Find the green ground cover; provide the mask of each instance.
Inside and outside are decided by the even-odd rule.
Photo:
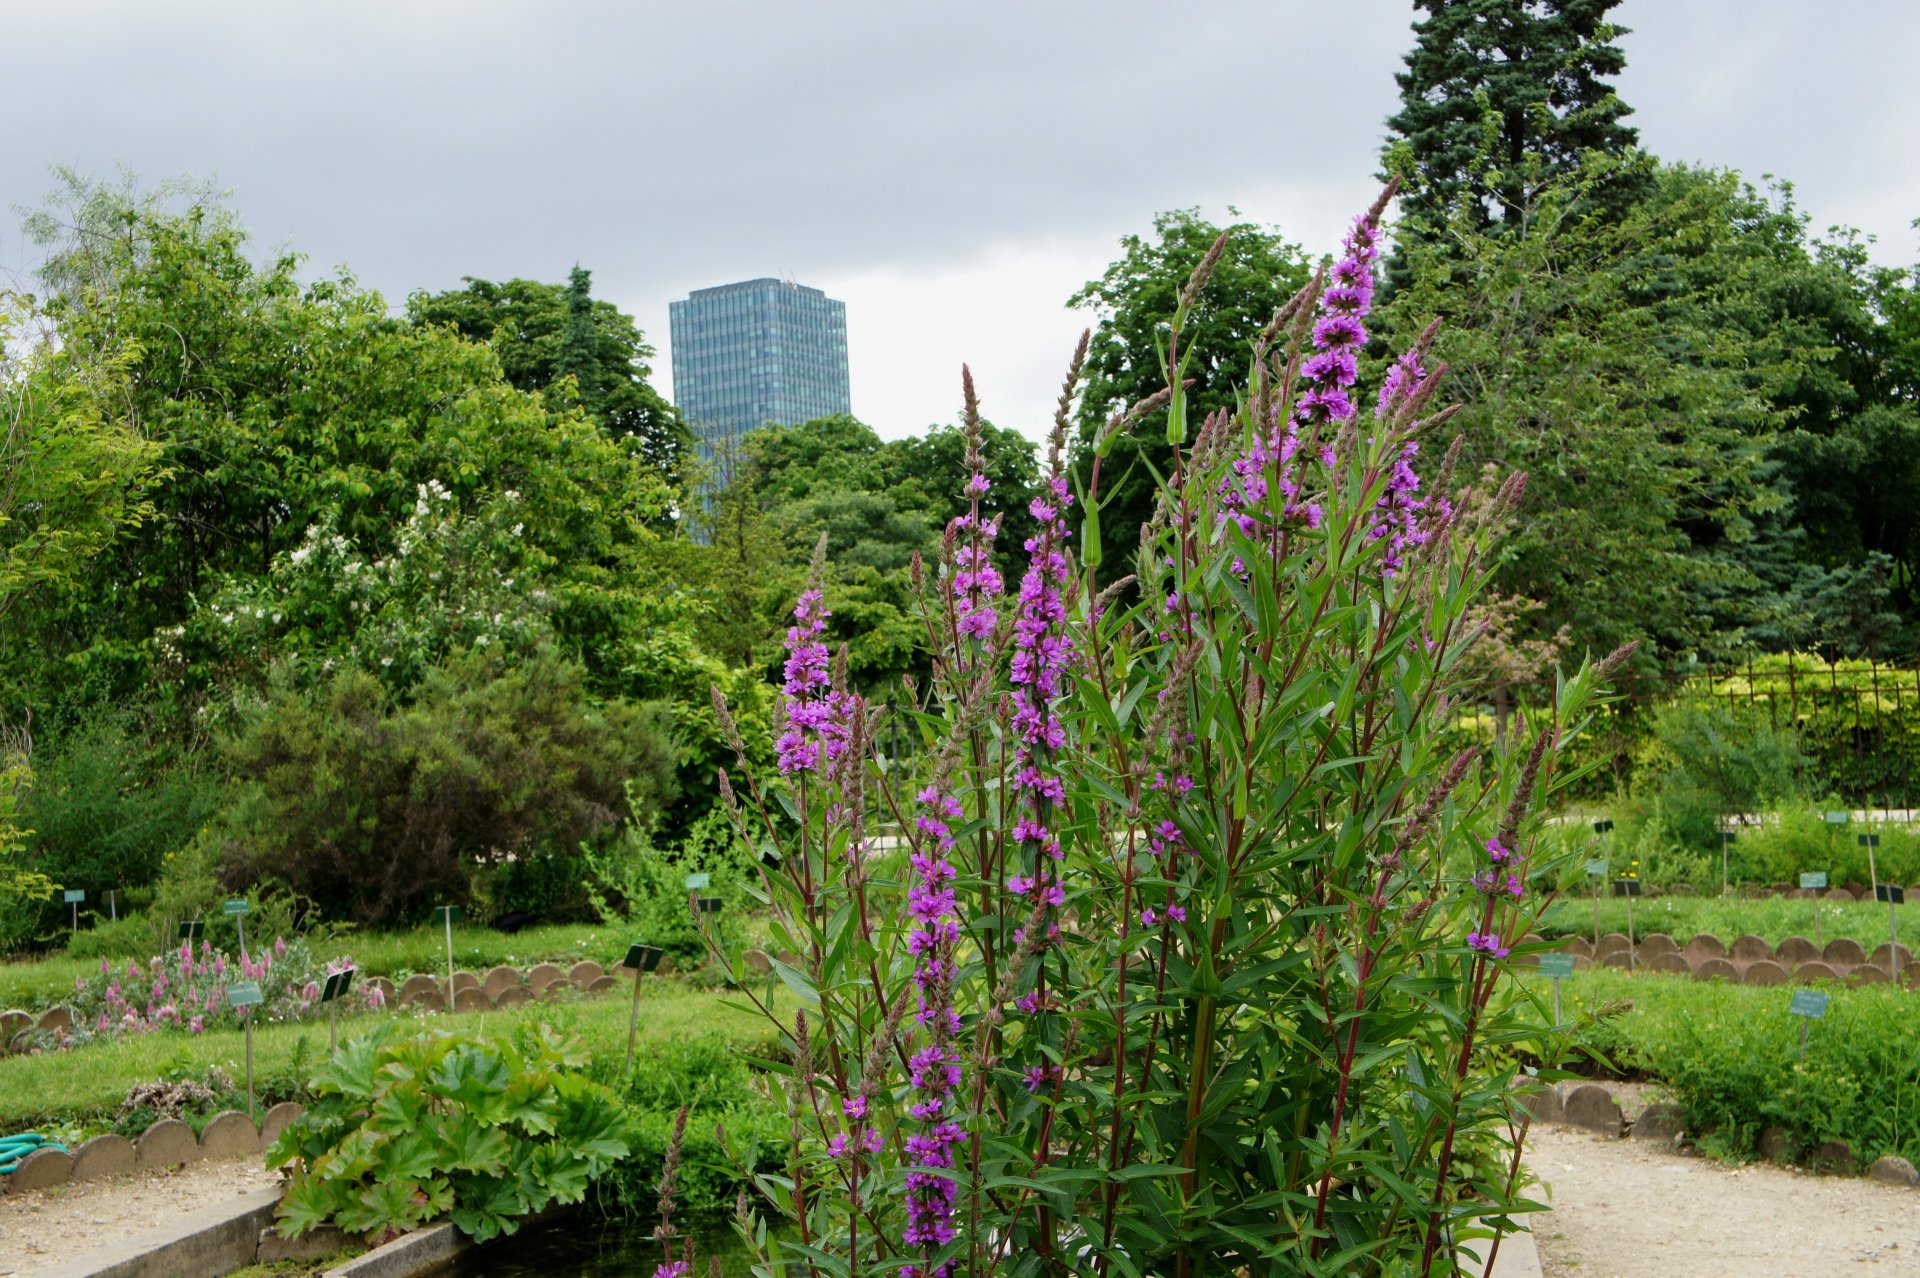
[[[1860,902],[1665,896],[1634,900],[1632,910],[1636,937],[1663,931],[1684,945],[1689,936],[1706,932],[1727,941],[1749,933],[1776,945],[1788,935],[1814,937],[1814,908],[1818,907],[1823,941],[1846,936],[1858,941],[1869,951],[1889,938],[1889,906],[1873,901]],[[1563,898],[1541,922],[1542,936],[1592,935],[1594,923],[1593,903],[1588,898]],[[1608,897],[1599,902],[1600,932],[1627,932],[1627,901]],[[1920,914],[1912,913],[1919,903],[1897,909],[1902,943],[1920,951]]]
[[[198,1076],[216,1065],[244,1087],[244,1032],[217,1031],[195,1036],[165,1032],[129,1037],[70,1051],[0,1058],[0,1133],[55,1125],[89,1132],[109,1125],[132,1083],[170,1076]],[[639,1051],[655,1055],[664,1048],[715,1036],[744,1047],[759,1043],[766,1036],[765,1021],[729,1006],[720,996],[695,991],[676,981],[653,982],[643,991]],[[528,1021],[542,1021],[581,1035],[598,1061],[617,1063],[624,1059],[630,999],[612,995],[465,1014],[428,1013],[411,1010],[383,1014],[416,1019],[420,1028],[479,1027],[501,1032]],[[258,1027],[254,1036],[256,1081],[265,1095],[282,1095],[297,1086],[296,1061],[316,1062],[327,1053],[328,1033],[325,1021]],[[362,1017],[340,1022],[343,1041],[376,1018]]]
[[[1920,1161],[1920,1037],[1912,1033],[1913,994],[1891,987],[1829,988],[1825,1017],[1805,1022],[1809,1037],[1803,1054],[1798,1041],[1803,1020],[1788,1013],[1794,989],[1701,982],[1666,973],[1589,970],[1563,982],[1562,1012],[1591,1071],[1606,1076],[1617,1071],[1651,1075],[1666,1086],[1685,1113],[1687,1126],[1710,1152],[1739,1159],[1753,1155],[1761,1132],[1774,1125],[1786,1129],[1792,1154],[1802,1158],[1823,1140],[1848,1142],[1862,1168],[1883,1153]],[[1518,968],[1546,1008],[1551,1010],[1547,979]]]

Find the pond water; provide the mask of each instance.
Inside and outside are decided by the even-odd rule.
[[[468,1251],[454,1272],[461,1278],[646,1278],[661,1261],[661,1246],[650,1236],[652,1221],[606,1222],[577,1215],[535,1227]],[[724,1278],[750,1278],[751,1256],[728,1230],[696,1237],[696,1276],[707,1278],[709,1257],[720,1257]]]

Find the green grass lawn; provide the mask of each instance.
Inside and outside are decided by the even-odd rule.
[[[1663,931],[1683,945],[1690,936],[1706,932],[1729,942],[1741,935],[1755,934],[1775,946],[1788,935],[1814,936],[1814,911],[1818,907],[1823,941],[1845,936],[1860,942],[1868,951],[1889,940],[1889,906],[1873,901],[1861,902],[1666,896],[1633,901],[1633,918],[1636,937]],[[1595,916],[1590,898],[1561,899],[1542,922],[1542,935],[1592,935]],[[1599,902],[1600,932],[1627,932],[1627,900],[1608,897]],[[1920,952],[1920,913],[1913,913],[1919,902],[1896,908],[1903,943]]]
[[[197,1074],[218,1065],[244,1088],[244,1031],[222,1031],[195,1036],[169,1031],[108,1041],[64,1052],[0,1058],[0,1134],[54,1124],[96,1129],[109,1122],[132,1084],[174,1073]],[[530,1021],[542,1021],[579,1034],[601,1060],[623,1059],[631,1000],[619,991],[603,996],[573,998],[557,1004],[533,1003],[518,1008],[461,1014],[427,1013],[411,1009],[341,1020],[342,1041],[380,1020],[398,1016],[422,1027],[477,1028],[499,1031]],[[764,1020],[727,1005],[724,996],[696,991],[677,981],[652,981],[643,990],[639,1028],[641,1052],[650,1045],[717,1033],[746,1046],[769,1037]],[[256,1090],[283,1093],[291,1087],[297,1053],[316,1064],[327,1054],[328,1030],[324,1020],[297,1024],[266,1025],[254,1031]]]

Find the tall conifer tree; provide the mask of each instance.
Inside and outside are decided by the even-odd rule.
[[[1637,131],[1622,121],[1630,113],[1609,82],[1626,67],[1617,39],[1627,31],[1606,19],[1619,0],[1414,0],[1427,16],[1414,22],[1416,42],[1405,58],[1407,70],[1397,75],[1403,107],[1386,122],[1399,140],[1389,145],[1389,165],[1410,179],[1402,199],[1407,233],[1437,234],[1456,204],[1465,202],[1482,230],[1519,220],[1543,184],[1569,173],[1585,150],[1625,153],[1636,144]]]

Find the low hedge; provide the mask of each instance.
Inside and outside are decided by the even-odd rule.
[[[1585,971],[1563,984],[1563,1015],[1577,1024],[1575,1045],[1603,1070],[1641,1072],[1662,1082],[1682,1109],[1686,1125],[1710,1152],[1737,1158],[1753,1157],[1767,1128],[1783,1128],[1789,1153],[1802,1158],[1825,1140],[1845,1141],[1861,1168],[1889,1153],[1920,1162],[1920,1037],[1912,1031],[1916,996],[1894,987],[1830,988],[1825,1018],[1806,1022],[1809,1033],[1804,1055],[1798,1041],[1803,1020],[1790,1015],[1791,987],[1745,987],[1652,973]],[[1537,994],[1546,993],[1544,979],[1528,977]]]

